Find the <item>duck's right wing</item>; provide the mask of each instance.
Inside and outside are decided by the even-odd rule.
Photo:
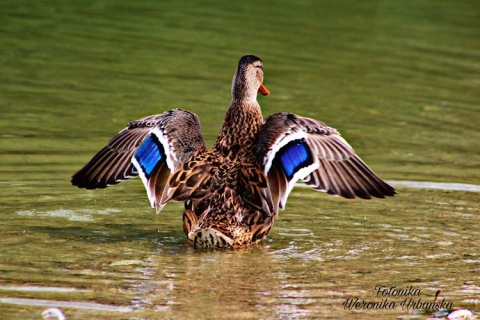
[[[288,196],[296,181],[300,180],[311,186],[316,190],[352,199],[356,197],[367,199],[374,197],[382,198],[395,195],[395,190],[374,173],[355,153],[351,146],[341,137],[338,131],[317,120],[303,117],[288,113],[278,113],[267,117],[258,136],[256,147],[257,158],[268,179],[275,208],[284,208]]]

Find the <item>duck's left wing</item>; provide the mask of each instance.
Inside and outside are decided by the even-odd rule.
[[[289,194],[296,183],[299,179],[317,190],[351,199],[356,197],[367,199],[374,197],[382,198],[396,194],[394,189],[380,178],[357,156],[352,148],[340,135],[338,131],[317,120],[302,117],[288,113],[277,113],[267,118],[259,134],[255,148],[258,160],[267,176],[275,208],[284,208]]]
[[[197,116],[191,112],[180,109],[174,109],[163,114],[159,122],[151,131],[149,135],[139,147],[132,158],[132,162],[139,173],[147,192],[152,207],[156,208],[158,214],[166,204],[164,193],[169,189],[167,185],[172,173],[178,170],[193,154],[206,149],[199,121]]]
[[[152,130],[160,121],[163,115],[153,115],[134,121],[130,122],[127,126],[111,139],[85,166],[72,176],[71,183],[80,188],[92,189],[103,188],[120,183],[125,180],[138,176],[138,173],[131,161],[135,152]]]
[[[198,117],[193,113],[180,109],[174,109],[159,115],[154,115],[131,122],[121,131],[80,170],[72,178],[72,184],[82,188],[92,189],[108,187],[135,176],[140,175],[145,187],[152,206],[159,212],[164,206],[160,200],[168,179],[172,173],[185,163],[192,154],[205,147]]]

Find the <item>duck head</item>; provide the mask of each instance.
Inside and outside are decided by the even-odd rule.
[[[259,93],[263,95],[268,95],[270,92],[263,84],[264,77],[263,72],[263,65],[261,59],[253,55],[247,55],[242,57],[239,61],[237,69],[233,78],[232,87],[232,95],[233,99],[248,100],[256,100],[256,95]]]

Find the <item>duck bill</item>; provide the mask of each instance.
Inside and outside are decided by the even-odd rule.
[[[263,95],[269,95],[270,93],[270,92],[262,83],[258,91],[258,93],[259,93]]]

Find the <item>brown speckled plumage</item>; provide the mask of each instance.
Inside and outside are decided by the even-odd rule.
[[[216,142],[210,151],[205,146],[198,119],[194,113],[179,109],[168,111],[163,114],[148,117],[132,122],[116,136],[83,168],[72,177],[72,184],[89,189],[103,188],[140,174],[152,206],[159,212],[169,200],[184,201],[183,227],[189,241],[196,247],[240,248],[258,242],[268,235],[280,208],[284,209],[288,195],[296,181],[300,180],[317,190],[348,198],[365,198],[391,196],[395,194],[394,189],[373,173],[335,129],[328,127],[322,122],[288,113],[277,113],[263,120],[261,110],[256,98],[257,94],[270,94],[263,84],[263,66],[261,60],[254,56],[244,56],[240,60],[232,82],[232,99]]]

